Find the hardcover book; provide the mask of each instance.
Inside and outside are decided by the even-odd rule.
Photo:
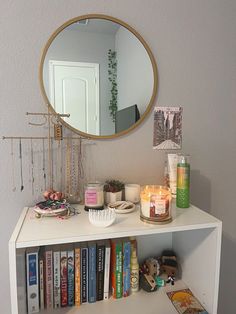
[[[60,262],[60,273],[61,291],[61,307],[63,307],[67,306],[68,302],[68,294],[67,285],[68,281],[67,272],[68,274],[67,265],[67,248],[64,246],[61,247]]]
[[[84,303],[88,302],[88,248],[86,243],[83,243],[81,249],[81,297],[82,303]]]
[[[47,246],[49,247],[45,247],[45,304],[47,309],[52,309],[53,307],[53,251],[51,246]]]
[[[208,313],[199,302],[192,293],[190,289],[183,289],[177,291],[167,292],[167,294],[172,303],[179,314],[192,314],[190,313],[199,314],[208,314]]]
[[[105,262],[105,245],[104,241],[98,241],[97,246],[97,286],[97,301],[103,300],[104,288],[104,270]]]
[[[130,292],[130,270],[131,252],[131,245],[130,241],[125,239],[123,242],[123,296],[125,297],[129,296]]]
[[[104,300],[107,300],[109,297],[109,292],[110,274],[110,265],[111,249],[110,242],[108,239],[105,243],[105,259],[104,276]]]
[[[88,247],[88,255],[89,253],[88,261],[89,265],[88,270],[88,302],[91,303],[96,302],[96,243],[94,242],[89,242]]]
[[[80,306],[81,302],[81,261],[81,249],[79,244],[78,243],[75,247],[75,304],[76,306]]]
[[[27,282],[27,298],[28,314],[40,312],[39,311],[39,285],[38,264],[38,248],[30,248],[26,250],[26,266],[27,272],[26,270]]]
[[[70,246],[68,252],[68,304],[69,306],[73,306],[74,304],[74,251],[73,247]]]
[[[53,261],[54,275],[53,279],[54,283],[54,308],[59,308],[61,303],[60,286],[60,250],[59,246],[55,246],[54,248],[53,255]]]
[[[115,239],[117,240],[112,240],[111,244],[112,256],[112,268],[111,272],[112,276],[112,296],[115,298],[121,298],[123,294],[123,272],[122,261],[123,257],[122,250],[122,241],[119,239]]]

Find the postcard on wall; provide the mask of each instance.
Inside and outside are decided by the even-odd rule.
[[[208,314],[208,313],[199,302],[192,293],[190,289],[184,289],[176,291],[168,292],[167,293],[167,294],[172,303],[179,314]]]
[[[153,148],[162,150],[181,149],[182,141],[182,107],[154,107],[154,118],[153,141]]]

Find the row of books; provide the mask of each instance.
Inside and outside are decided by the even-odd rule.
[[[87,302],[91,303],[109,298],[110,292],[114,298],[127,297],[130,293],[130,263],[132,247],[136,246],[135,240],[123,239],[114,239],[110,240],[71,244],[56,246],[47,246],[38,248],[30,248],[26,250],[26,273],[27,301],[28,313],[36,313],[43,309],[49,309],[75,305],[78,306]]]

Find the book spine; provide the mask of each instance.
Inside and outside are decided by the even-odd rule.
[[[80,252],[81,254],[80,248],[75,248],[75,304],[76,306],[80,306],[81,302],[81,270],[80,272],[81,264],[80,262],[81,256]]]
[[[68,253],[68,304],[69,306],[73,306],[74,304],[74,250],[69,250]]]
[[[125,297],[129,296],[130,292],[130,270],[131,252],[131,244],[129,241],[125,241],[123,244],[123,296]]]
[[[113,298],[116,298],[116,275],[115,277],[116,273],[115,271],[116,263],[116,242],[112,241],[111,244],[111,280],[112,294]]]
[[[110,265],[111,251],[111,247],[107,245],[106,244],[105,251],[105,258],[104,275],[104,300],[107,300],[109,297],[109,291],[110,273]]]
[[[31,253],[27,253],[26,257],[27,261],[27,294],[28,314],[40,312],[39,311],[39,294],[38,273],[38,252],[33,252]]]
[[[52,250],[47,250],[49,251],[45,251],[45,294],[46,308],[48,309],[52,309],[53,307],[53,257]]]
[[[67,251],[61,251],[60,260],[60,269],[61,275],[60,273],[61,281],[61,306],[63,307],[67,306],[68,302],[67,287]]]
[[[82,284],[81,291],[82,303],[84,303],[88,302],[88,248],[83,247],[81,250],[81,286]]]
[[[105,255],[105,245],[98,245],[97,250],[97,301],[103,300],[104,290],[104,265]]]
[[[116,287],[116,298],[121,298],[123,294],[123,276],[122,259],[122,244],[121,242],[117,242],[116,244],[116,248],[115,259],[116,257],[115,264],[115,277],[116,283],[115,281]]]
[[[44,278],[44,261],[42,255],[39,260],[39,288],[40,304],[40,309],[43,310],[44,310],[44,281],[45,281]]]
[[[54,252],[53,251],[54,271],[54,308],[59,308],[60,306],[61,301],[60,292],[60,252],[58,251]]]
[[[88,277],[88,302],[91,303],[96,302],[96,244],[92,244],[94,245],[89,246],[88,250],[89,254],[89,260]]]

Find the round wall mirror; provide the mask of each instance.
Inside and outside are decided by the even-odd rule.
[[[66,114],[70,116],[61,118],[63,124],[82,136],[93,138],[113,138],[127,133],[142,122],[150,110],[157,92],[157,70],[155,60],[150,49],[144,40],[132,27],[117,19],[103,15],[92,14],[72,19],[64,24],[55,31],[49,39],[45,47],[41,58],[39,71],[41,91],[46,102],[54,113]]]

